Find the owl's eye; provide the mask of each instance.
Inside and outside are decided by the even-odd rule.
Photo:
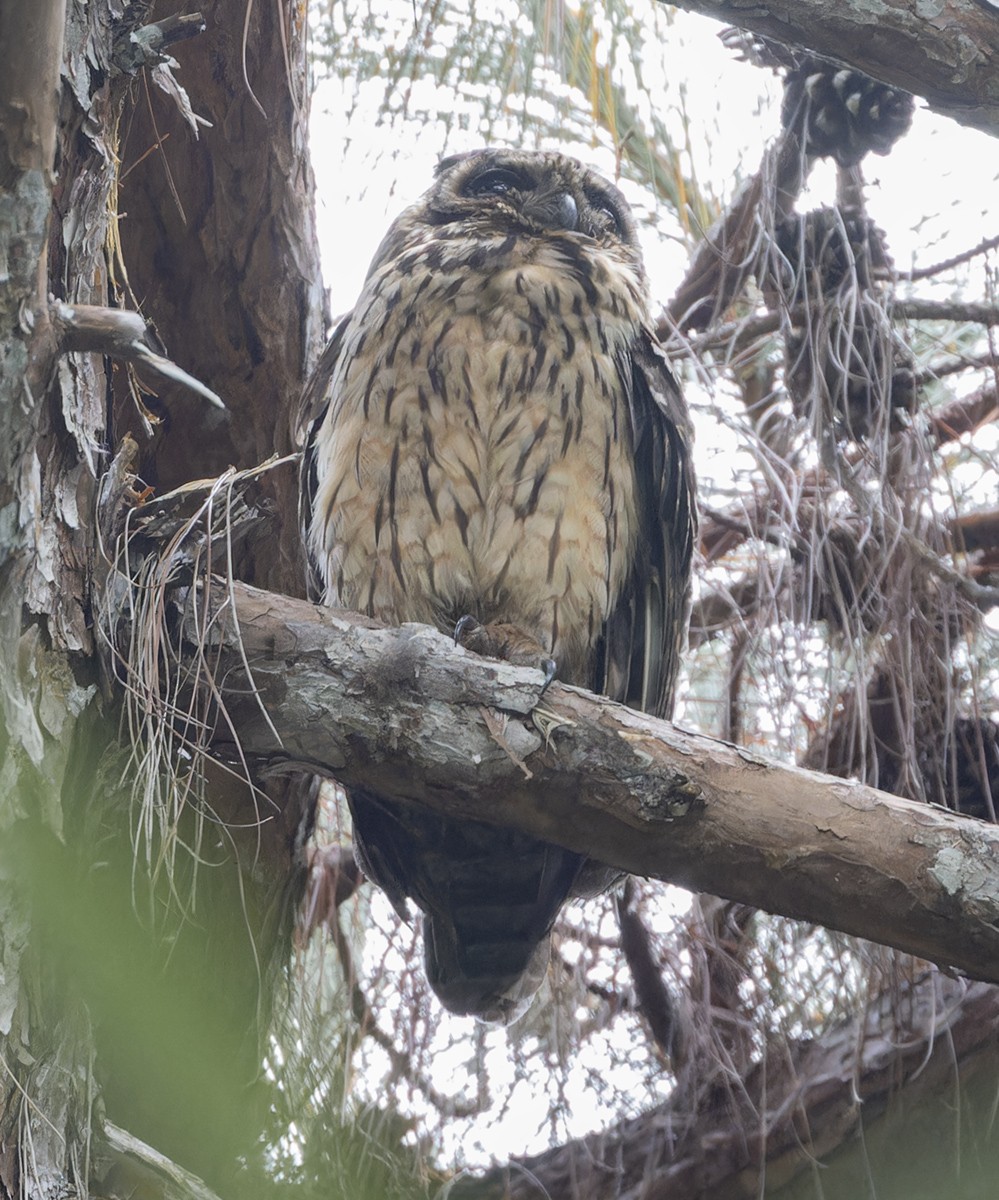
[[[504,195],[512,191],[531,191],[535,185],[532,179],[523,172],[508,168],[489,168],[474,176],[467,182],[462,190],[466,196]]]
[[[598,193],[587,193],[587,199],[592,209],[606,220],[608,227],[620,235],[624,235],[627,227],[625,219],[618,205],[608,196]]]

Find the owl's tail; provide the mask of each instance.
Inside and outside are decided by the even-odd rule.
[[[475,854],[461,862],[452,861],[448,888],[428,908],[423,922],[427,979],[443,1005],[454,1013],[475,1015],[484,1021],[510,1023],[525,1011],[544,978],[550,958],[551,928],[569,894],[583,861],[580,856],[553,846],[524,839],[514,855],[494,855],[480,860]]]
[[[397,910],[405,916],[405,897],[412,898],[424,914],[425,963],[428,981],[444,1006],[454,1013],[473,1015],[483,1020],[509,1023],[524,1012],[543,979],[549,962],[551,930],[561,906],[574,891],[585,857],[508,830],[476,822],[452,820],[419,807],[356,791],[350,794],[356,852],[361,869],[383,888]]]

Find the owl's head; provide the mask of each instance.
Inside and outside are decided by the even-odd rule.
[[[562,238],[606,251],[640,279],[645,277],[633,215],[621,192],[608,181],[573,158],[555,152],[485,149],[446,157],[437,167],[435,181],[429,190],[393,223],[374,258],[371,274],[431,233],[436,244],[497,237]]]

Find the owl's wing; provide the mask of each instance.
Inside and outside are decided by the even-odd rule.
[[[352,313],[347,313],[339,319],[303,391],[296,426],[296,444],[303,446],[303,459],[299,479],[299,521],[307,567],[307,589],[310,600],[321,600],[323,591],[322,576],[310,553],[308,534],[318,482],[316,477],[315,436],[327,413],[330,403],[330,386],[342,349],[345,331]]]
[[[689,612],[690,578],[696,519],[691,451],[691,432],[686,406],[662,348],[647,330],[635,342],[620,364],[620,375],[630,403],[639,507],[639,534],[631,574],[618,603],[605,624],[591,687],[635,708],[660,716],[670,716],[678,667],[685,642]]]

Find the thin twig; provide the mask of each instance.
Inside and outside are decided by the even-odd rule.
[[[971,249],[958,254],[950,258],[924,268],[918,268],[908,272],[895,272],[895,277],[899,280],[913,282],[932,277],[999,247],[999,236],[995,236],[984,239],[977,245]]]

